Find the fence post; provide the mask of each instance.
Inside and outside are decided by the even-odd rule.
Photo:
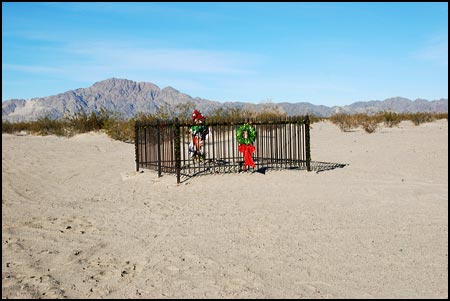
[[[139,169],[139,146],[138,148],[139,142],[139,121],[136,121],[135,124],[135,154],[136,170],[138,173]]]
[[[305,122],[305,135],[306,159],[307,171],[311,171],[310,160],[311,162],[310,143],[310,120],[309,115],[306,115]]]
[[[161,177],[161,142],[160,125],[160,121],[161,120],[157,119],[157,151],[158,169],[158,177]]]
[[[179,119],[175,117],[175,122],[174,127],[175,125],[174,132],[174,141],[175,147],[174,145],[175,159],[175,164],[177,180],[177,184],[180,184],[181,163],[181,157],[180,142],[181,144],[180,130]]]

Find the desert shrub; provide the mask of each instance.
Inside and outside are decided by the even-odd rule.
[[[31,122],[26,122],[24,121],[18,122],[2,121],[2,133],[8,133],[12,134],[13,133],[17,133],[23,131],[30,131],[31,126]]]
[[[256,119],[264,121],[277,120],[283,119],[288,115],[285,113],[274,112],[270,112],[264,111],[266,112],[257,112],[252,114],[252,118],[256,118]]]
[[[44,116],[46,117],[41,117],[34,121],[29,122],[28,130],[33,134],[44,135],[52,135],[62,136],[66,135],[66,131],[67,125],[63,120],[59,120],[51,118],[48,116]]]
[[[101,130],[105,127],[107,121],[114,114],[103,109],[98,112],[92,111],[89,115],[83,110],[73,114],[67,114],[61,119],[66,125],[66,136],[71,136],[75,134],[84,133],[92,131],[96,131]]]
[[[104,128],[106,122],[113,114],[113,113],[102,108],[98,113],[94,112],[91,112],[91,114],[88,119],[89,127],[93,129],[94,130],[100,130]]]
[[[310,121],[310,125],[311,124],[325,120],[327,119],[325,117],[321,117],[317,116],[314,114],[309,114]]]
[[[338,113],[333,115],[329,118],[331,122],[337,125],[342,131],[346,132],[358,127],[357,118],[355,115],[345,114],[347,113]]]
[[[443,119],[447,119],[448,121],[448,113],[436,113],[434,116],[436,120]]]
[[[378,127],[378,119],[373,116],[369,116],[365,115],[367,116],[363,116],[359,119],[359,123],[362,128],[368,133],[373,133]]]
[[[88,132],[94,129],[92,129],[92,125],[97,122],[94,120],[94,117],[95,113],[91,114],[91,116],[88,116],[85,111],[80,111],[76,113],[71,115],[66,115],[63,120],[67,123],[70,134],[71,135],[75,134]]]
[[[287,115],[285,111],[277,105],[276,105],[272,103],[264,103],[259,106],[259,110],[254,112],[253,113],[251,117],[256,118],[259,120],[277,120],[284,119]]]
[[[256,119],[260,121],[267,121],[284,120],[288,117],[287,113],[283,111],[280,107],[269,103],[270,104],[263,104],[258,111],[250,110],[247,108],[225,108],[221,107],[212,111],[208,114],[209,120],[220,121],[227,121],[231,122],[240,121],[248,119]],[[319,117],[313,114],[309,114],[311,124],[325,119],[324,117]]]
[[[195,103],[190,101],[183,103],[179,103],[175,105],[171,105],[167,103],[165,103],[159,107],[157,109],[154,115],[155,118],[166,120],[172,120],[176,118],[178,118],[182,120],[184,120],[188,119],[191,115],[195,107]]]
[[[395,127],[393,126],[398,126],[399,124],[403,119],[403,117],[401,115],[394,112],[393,112],[383,111],[385,112],[380,112],[373,116],[376,118],[379,123],[383,123],[386,126],[390,128]]]
[[[435,118],[434,114],[425,112],[418,112],[420,113],[406,114],[406,118],[413,122],[413,124],[417,126],[418,125],[423,124],[421,123],[431,122],[435,120]]]
[[[364,129],[367,133],[373,133],[376,129],[378,126],[378,119],[377,117],[373,115],[369,115],[365,113],[360,113],[356,114],[353,114],[348,117],[350,119],[350,123],[354,125],[354,127],[360,127]]]
[[[12,123],[8,121],[2,121],[2,133],[10,133],[10,134],[14,132],[14,123]]]
[[[332,123],[336,124],[342,131],[347,132],[351,130],[351,129],[355,129],[359,127],[363,128],[366,132],[371,133],[375,132],[378,127],[379,119],[375,116],[370,116],[364,113],[350,114],[342,113],[333,114],[329,119]]]
[[[107,135],[113,139],[126,142],[134,142],[135,126],[134,128],[135,122],[135,118],[129,120],[122,118],[115,117],[115,118],[111,117],[106,121],[104,126],[104,130]]]
[[[33,121],[24,121],[18,122],[2,121],[2,133],[14,133],[25,131],[35,134],[46,135],[71,136],[75,134],[93,131],[104,130],[112,139],[129,142],[134,141],[134,126],[136,121],[149,122],[154,122],[157,118],[166,119],[180,118],[180,123],[185,119],[189,120],[193,109],[193,102],[177,106],[169,112],[168,107],[163,109],[157,114],[150,114],[138,113],[134,118],[126,119],[121,114],[102,110],[98,113],[92,112],[88,115],[83,111],[73,114],[66,114],[63,118],[55,119],[45,116]],[[440,119],[448,119],[448,113],[405,113],[381,112],[374,115],[360,114],[350,114],[340,113],[332,115],[329,120],[345,132],[355,128],[362,127],[366,132],[371,133],[375,132],[381,122],[388,127],[397,126],[401,121],[406,120],[412,121],[415,125]],[[256,118],[262,120],[278,120],[286,117],[285,113],[281,111],[275,106],[267,106],[258,112],[235,108],[220,108],[213,111],[208,115],[210,121],[227,121],[231,123],[237,120]],[[309,114],[311,123],[326,119]]]
[[[152,114],[148,114],[140,112],[133,118],[133,120],[143,122],[154,122],[158,119],[157,116],[156,116]]]
[[[252,117],[253,113],[250,111],[245,109],[237,108],[225,108],[221,107],[219,108],[214,110],[209,113],[211,114],[208,115],[210,119],[215,120],[230,120],[230,121],[239,119],[243,119]]]
[[[360,126],[367,132],[374,132],[381,122],[388,127],[398,126],[401,121],[409,120],[416,125],[427,122],[431,122],[437,119],[448,119],[448,113],[431,113],[427,112],[409,113],[381,112],[373,115],[368,115],[363,113],[355,114],[350,114],[340,113],[332,115],[329,119],[331,122],[339,126],[342,131],[347,131]]]

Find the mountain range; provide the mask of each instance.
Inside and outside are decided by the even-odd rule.
[[[400,97],[362,102],[356,102],[349,105],[328,107],[323,105],[315,105],[307,102],[289,103],[285,102],[264,104],[257,104],[242,102],[221,102],[199,98],[194,98],[171,87],[160,88],[155,84],[148,82],[137,82],[125,79],[112,78],[97,82],[90,87],[71,90],[57,95],[27,100],[23,99],[10,99],[2,103],[2,120],[19,121],[34,120],[41,117],[48,116],[52,118],[61,118],[66,112],[75,113],[83,110],[88,114],[104,109],[111,112],[117,112],[127,119],[139,113],[154,113],[161,107],[171,108],[176,105],[190,102],[194,104],[196,109],[206,114],[220,108],[238,108],[256,111],[271,107],[290,115],[313,114],[318,116],[327,117],[339,112],[350,113],[375,113],[381,111],[391,111],[399,113],[412,112],[425,112],[448,113],[448,99],[442,99],[429,101],[424,99],[411,100]]]

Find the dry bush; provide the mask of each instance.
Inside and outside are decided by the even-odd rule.
[[[368,133],[373,133],[378,127],[378,121],[375,117],[367,116],[365,118],[361,118],[360,121],[360,126]]]
[[[375,132],[378,127],[379,122],[377,116],[370,116],[364,113],[352,114],[339,113],[332,115],[329,119],[332,123],[336,124],[342,131],[347,132],[351,130],[359,127],[363,128],[366,132],[371,133]]]
[[[28,122],[18,122],[2,121],[2,133],[8,133],[12,134],[18,132],[24,131],[28,131],[29,130],[29,126]]]
[[[313,114],[309,114],[310,124],[311,124],[322,121],[323,121],[327,119],[324,117],[320,117]]]
[[[29,132],[35,134],[40,134],[42,135],[47,134],[51,134],[55,125],[52,121],[46,118],[42,118],[34,121],[22,121],[18,122],[2,121],[2,133],[11,133],[9,134],[18,133],[24,131]]]
[[[270,103],[260,104],[260,109],[252,114],[252,118],[256,118],[259,120],[277,120],[284,119],[287,115],[285,111],[277,105]]]
[[[358,127],[357,119],[356,119],[354,115],[347,114],[345,113],[339,113],[332,115],[329,119],[332,123],[336,124],[342,131],[346,132]]]
[[[421,123],[431,122],[435,120],[435,117],[433,113],[421,112],[417,113],[406,114],[406,118],[411,121],[413,122],[413,124],[417,126],[418,125],[423,124]]]
[[[435,119],[438,120],[443,119],[447,119],[448,121],[448,113],[436,113],[435,115]]]
[[[147,122],[154,122],[157,117],[161,117],[165,114],[170,117],[176,117],[190,121],[190,115],[193,108],[193,103],[188,103],[177,106],[172,112],[164,111],[160,111],[159,115],[138,113],[136,117],[129,119],[124,118],[121,114],[102,110],[98,113],[93,112],[89,115],[82,111],[72,115],[66,114],[66,116],[60,119],[53,119],[47,116],[34,121],[11,122],[7,121],[2,121],[2,133],[14,133],[25,131],[35,134],[46,135],[71,136],[78,133],[82,133],[92,131],[103,130],[112,138],[118,140],[128,142],[133,142],[135,130],[134,126],[136,121]],[[340,113],[332,115],[329,119],[332,123],[336,124],[342,131],[346,132],[356,128],[361,127],[368,133],[374,133],[381,122],[388,127],[397,126],[401,121],[406,120],[412,121],[416,125],[426,122],[430,122],[439,119],[448,119],[448,113],[407,113],[381,112],[374,115],[360,114],[350,114]],[[245,109],[231,108],[220,108],[213,111],[209,116],[209,121],[223,121],[232,123],[235,121],[239,121],[256,118],[260,120],[278,120],[286,118],[286,114],[276,106],[268,105],[258,113],[249,111]],[[310,115],[310,124],[325,119]]]
[[[158,119],[155,115],[139,112],[132,120],[141,122],[142,123],[154,123]]]
[[[378,126],[378,118],[375,116],[369,116],[368,114],[364,113],[357,113],[359,114],[354,114],[348,117],[352,120],[352,124],[353,124],[364,129],[367,133],[374,133]]]
[[[211,121],[227,121],[232,122],[236,120],[240,120],[252,117],[253,113],[248,110],[240,108],[221,108],[223,107],[211,111],[211,112],[208,116]]]
[[[398,126],[399,124],[403,119],[402,115],[395,113],[396,112],[382,111],[384,112],[380,112],[375,115],[374,118],[376,118],[379,123],[383,123],[386,126],[390,128],[395,127],[393,126]]]
[[[67,126],[65,122],[61,120],[59,120],[53,119],[47,116],[43,117],[42,117],[35,121],[29,122],[29,131],[34,134],[41,135],[50,135],[65,136],[66,134],[66,130]]]
[[[97,131],[103,129],[107,120],[111,118],[111,113],[106,111],[102,109],[99,113],[92,111],[90,115],[87,115],[85,111],[80,111],[76,113],[71,115],[67,114],[61,119],[66,122],[67,126],[67,131],[69,136],[71,135],[93,131]]]
[[[104,130],[107,135],[113,139],[125,142],[133,142],[134,140],[135,129],[134,126],[134,121],[132,120],[116,120],[110,119],[107,123]]]
[[[158,107],[156,111],[153,115],[156,118],[164,120],[172,120],[176,118],[178,118],[182,120],[185,120],[189,118],[195,108],[195,103],[190,101],[183,103],[179,103],[175,105],[171,105],[167,103],[165,103],[159,107]]]

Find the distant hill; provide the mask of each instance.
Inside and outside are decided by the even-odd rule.
[[[97,112],[102,109],[121,113],[124,117],[129,118],[140,112],[145,113],[153,113],[162,106],[170,107],[179,104],[190,102],[194,103],[196,108],[205,114],[219,108],[243,108],[258,111],[267,106],[277,107],[281,111],[290,115],[311,114],[326,117],[338,112],[353,113],[360,113],[365,112],[372,113],[387,110],[399,113],[408,112],[427,112],[448,113],[448,99],[443,99],[430,101],[422,99],[411,100],[399,97],[391,98],[382,101],[378,100],[363,102],[357,102],[350,105],[329,107],[321,105],[315,105],[307,102],[289,103],[256,104],[241,102],[221,102],[198,98],[194,98],[171,87],[160,88],[155,84],[148,82],[137,82],[125,79],[111,78],[94,84],[90,87],[71,90],[57,95],[40,98],[33,98],[29,100],[19,99],[11,99],[2,103],[2,120],[16,121],[25,120],[34,120],[40,117],[49,116],[53,118],[61,118],[65,112],[74,113],[84,110],[86,113]]]

